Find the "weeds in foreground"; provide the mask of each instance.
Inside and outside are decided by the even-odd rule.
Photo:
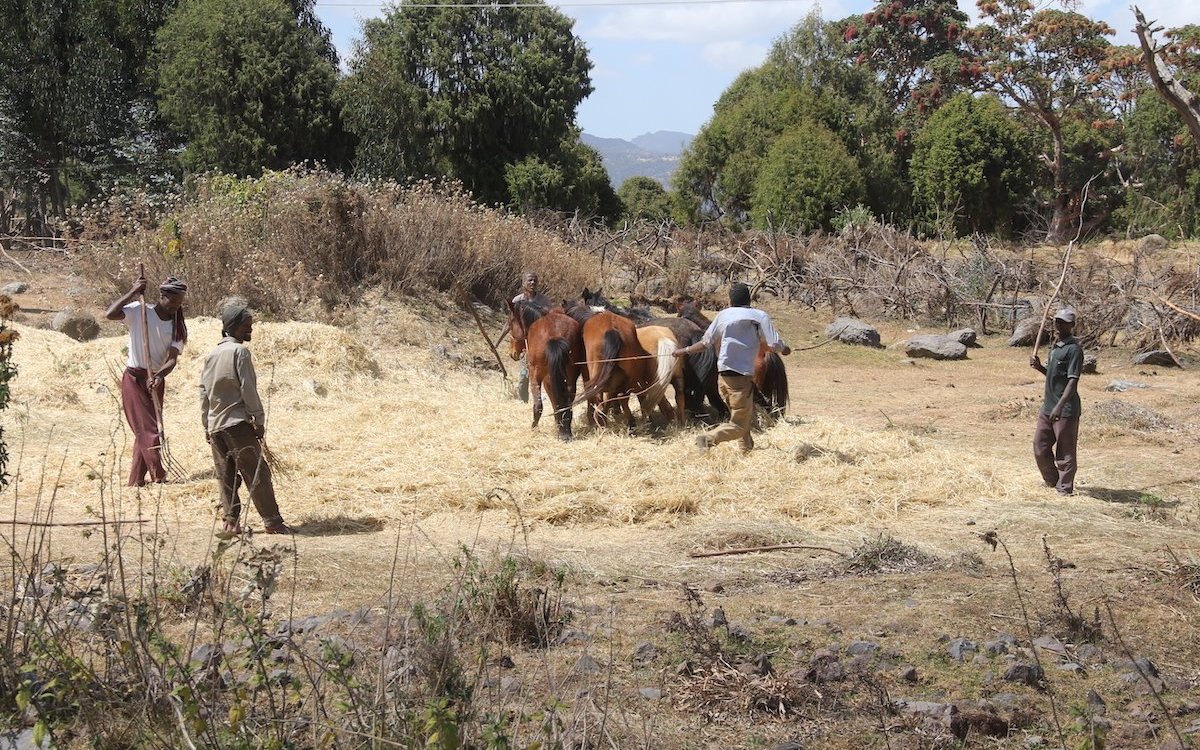
[[[31,503],[36,518],[0,527],[11,561],[7,577],[12,591],[0,607],[0,725],[32,728],[36,740],[64,747],[83,740],[102,747],[268,748],[421,747],[448,750],[462,748],[562,748],[569,728],[553,707],[535,711],[477,700],[490,644],[542,648],[554,642],[567,619],[561,602],[566,573],[534,565],[524,568],[512,557],[488,565],[465,547],[453,564],[450,583],[428,594],[391,592],[383,614],[366,610],[302,617],[295,616],[294,546],[262,546],[251,536],[212,542],[204,564],[189,568],[169,562],[163,536],[146,530],[148,524],[122,516],[122,503],[109,496],[110,480],[102,466],[96,471],[101,494],[95,521],[85,528],[100,545],[96,562],[79,562],[77,545],[53,519],[54,492]],[[76,558],[55,557],[64,546],[75,551]],[[58,480],[47,476],[40,487],[53,488]]]

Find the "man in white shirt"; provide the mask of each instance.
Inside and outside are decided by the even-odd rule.
[[[129,486],[143,486],[147,480],[160,483],[167,480],[163,463],[161,418],[166,376],[173,371],[187,339],[187,331],[183,308],[187,284],[171,276],[159,288],[159,301],[148,305],[143,298],[148,281],[141,275],[126,294],[112,303],[106,312],[106,319],[124,321],[129,331],[127,367],[122,377],[121,388],[123,410],[134,437]]]
[[[690,346],[678,349],[673,353],[677,357],[699,352],[715,343],[719,346],[717,361],[720,394],[730,409],[729,421],[719,425],[698,437],[697,446],[705,450],[719,443],[741,438],[744,453],[754,448],[751,427],[754,411],[753,384],[754,366],[761,342],[786,357],[792,351],[780,337],[767,313],[751,307],[750,289],[743,283],[733,283],[729,291],[730,306],[718,313],[700,340]]]
[[[225,535],[237,535],[242,529],[240,524],[241,506],[237,493],[238,475],[247,488],[268,534],[294,534],[295,530],[283,522],[275,496],[270,468],[265,460],[261,441],[265,434],[265,411],[257,389],[256,375],[249,348],[244,345],[253,335],[253,316],[243,299],[231,298],[222,305],[221,313],[223,338],[205,358],[200,381],[201,416],[206,438],[210,443],[219,487]]]

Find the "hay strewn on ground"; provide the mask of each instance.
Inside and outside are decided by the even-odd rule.
[[[729,447],[698,457],[691,439],[671,433],[661,440],[609,430],[564,445],[554,437],[548,418],[535,433],[529,430],[529,407],[506,397],[495,375],[452,369],[427,351],[402,346],[398,362],[386,367],[353,334],[326,325],[289,322],[259,324],[252,345],[264,400],[269,402],[268,442],[290,469],[291,482],[280,480],[279,493],[288,517],[297,521],[334,514],[399,519],[427,516],[442,511],[496,508],[549,524],[672,525],[688,518],[787,518],[817,530],[846,524],[895,523],[914,511],[980,499],[1012,502],[1028,485],[1002,482],[995,465],[956,456],[929,440],[903,431],[865,431],[822,418],[781,422],[757,437],[759,449],[746,460]],[[112,374],[121,372],[122,338],[78,344],[57,333],[24,328],[18,354],[21,376],[16,393],[31,432],[46,433],[52,428],[68,457],[64,491],[71,495],[76,481],[107,454],[111,435],[120,446],[125,440]],[[169,381],[166,417],[171,452],[190,472],[203,477],[211,466],[200,426],[196,392],[203,353],[219,339],[217,321],[202,319],[191,322],[192,342]],[[203,479],[166,489],[172,501],[199,507],[214,500],[212,480]],[[796,461],[797,448],[806,443],[855,456],[854,465],[829,456]],[[498,487],[508,494],[488,497]]]

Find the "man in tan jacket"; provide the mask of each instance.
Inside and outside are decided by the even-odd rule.
[[[221,313],[223,338],[205,359],[200,381],[202,421],[207,439],[211,446],[220,493],[225,534],[236,535],[242,532],[240,524],[241,504],[237,494],[238,476],[247,488],[268,534],[295,534],[295,530],[284,523],[276,501],[270,469],[265,460],[261,442],[265,433],[265,413],[257,389],[256,376],[250,351],[244,344],[252,339],[254,317],[243,299],[233,298],[223,304]]]

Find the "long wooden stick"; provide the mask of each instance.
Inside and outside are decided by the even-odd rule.
[[[1187,310],[1173,303],[1160,295],[1156,295],[1161,302],[1176,311],[1186,316],[1195,320],[1200,321],[1200,315]]]
[[[16,525],[34,527],[76,527],[99,526],[129,524],[141,524],[148,523],[149,519],[138,519],[136,520],[118,520],[98,521],[76,522],[45,522],[14,520],[7,520],[0,523],[0,525]]]
[[[827,547],[796,544],[780,544],[741,548],[736,548],[706,552],[689,552],[689,558],[701,558],[721,556],[747,554],[757,552],[784,550],[808,550],[823,551],[847,557],[846,553]]]
[[[1054,290],[1045,307],[1039,328],[1033,344],[1033,350],[1032,354],[1036,356],[1039,350],[1042,337],[1050,311],[1059,294],[1068,270],[1070,257],[1074,246],[1074,240],[1068,246],[1064,255],[1063,268]]]
[[[456,284],[456,291],[460,301],[467,309],[470,313],[475,321],[483,339],[493,354],[500,368],[504,378],[507,380],[509,376],[500,354],[488,335],[482,321],[474,307],[474,305],[462,287]]]

